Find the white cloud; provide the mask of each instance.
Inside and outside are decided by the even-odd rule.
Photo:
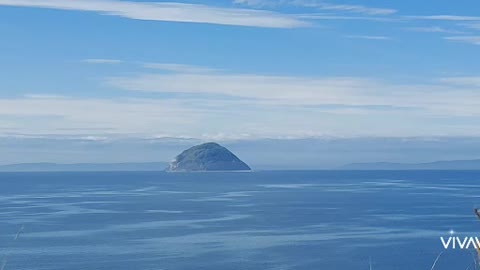
[[[123,62],[123,61],[116,59],[85,59],[81,62],[92,64],[119,64]]]
[[[352,5],[340,4],[342,5],[323,3],[325,2],[309,1],[298,1],[298,0],[294,2],[302,3],[303,6],[317,8],[324,10],[339,11],[349,12],[370,15],[389,15],[393,14],[397,12],[395,9],[377,8],[368,7],[359,5]]]
[[[415,27],[405,28],[405,30],[416,32],[433,33],[440,33],[457,34],[461,34],[465,32],[455,30],[447,29],[440,27],[436,26],[432,26],[430,27]]]
[[[476,45],[480,45],[480,36],[453,36],[449,37],[445,37],[446,40],[461,42],[468,43]]]
[[[424,16],[408,16],[402,17],[411,20],[419,20],[440,21],[444,25],[448,25],[449,28],[445,28],[437,26],[415,27],[405,28],[406,30],[420,32],[440,33],[451,34],[455,36],[447,36],[442,39],[447,40],[468,43],[480,45],[480,37],[472,35],[472,30],[476,30],[480,29],[480,16],[472,16],[450,15],[426,15]],[[461,26],[461,30],[451,29],[454,28],[460,28]]]
[[[466,23],[460,24],[463,26],[469,28],[469,29],[480,30],[480,22],[476,23],[474,22],[472,23]]]
[[[312,0],[234,0],[234,3],[248,5],[258,7],[286,5],[306,7],[319,9],[323,10],[345,12],[356,13],[368,15],[389,15],[393,14],[398,11],[394,9],[384,8],[378,8],[370,7],[359,5],[337,4],[331,4],[324,1]]]
[[[144,66],[145,68],[162,70],[167,71],[175,72],[188,73],[205,73],[219,71],[218,69],[214,69],[205,67],[190,65],[181,64],[161,63],[145,63]]]
[[[101,130],[107,130],[113,133],[125,133],[148,134],[165,131],[175,125],[181,125],[187,127],[197,120],[196,115],[201,113],[194,108],[183,106],[175,101],[169,101],[138,99],[82,99],[49,97],[45,95],[40,97],[29,97],[13,99],[0,99],[0,122],[2,126],[22,133],[55,134],[77,134],[83,132],[91,132],[96,129]]]
[[[306,14],[300,14],[296,15],[297,17],[301,19],[316,20],[337,20],[364,21],[385,22],[395,22],[399,21],[399,19],[394,17],[388,16],[390,17],[368,16],[362,16],[340,15],[336,15],[321,13],[310,13]]]
[[[425,16],[409,16],[408,18],[418,19],[425,20],[431,20],[450,21],[480,21],[480,17],[472,16],[467,16],[449,15],[429,15]]]
[[[363,35],[349,35],[345,37],[348,38],[359,39],[376,40],[391,40],[391,38],[386,36],[381,36]]]
[[[288,28],[303,27],[309,24],[290,15],[266,11],[246,9],[223,8],[213,7],[205,5],[167,2],[141,2],[110,0],[4,0],[0,0],[0,5],[9,6],[42,8],[96,12],[104,15],[117,16],[139,20],[165,21],[178,22],[201,23],[242,26],[276,28]]]
[[[321,104],[329,103],[332,104],[342,104],[342,98],[345,94],[362,87],[371,88],[378,84],[377,82],[359,78],[313,78],[278,76],[271,76],[244,74],[226,74],[222,73],[194,74],[185,73],[165,74],[159,74],[152,73],[148,74],[144,74],[134,77],[113,77],[106,80],[110,85],[129,90],[156,92],[185,93],[200,94],[213,94],[244,98],[253,98],[267,100],[286,100],[303,102],[307,101],[316,103],[321,100]]]
[[[410,93],[410,89],[385,84],[386,92],[376,89],[370,93],[357,88],[358,92],[338,93],[336,100],[345,104],[336,106],[328,106],[332,99],[327,97],[323,102],[321,92],[310,102],[295,100],[250,100],[178,99],[172,98],[164,100],[148,99],[75,99],[71,98],[55,99],[0,99],[0,134],[23,134],[39,136],[79,136],[83,138],[150,137],[160,134],[167,134],[172,137],[188,137],[208,139],[218,139],[299,138],[323,135],[328,136],[392,136],[465,135],[480,134],[478,125],[464,125],[461,130],[450,122],[440,119],[470,116],[479,118],[480,114],[480,95],[467,92],[426,94],[419,88],[416,93]],[[371,108],[366,104],[378,103],[413,106],[405,109]],[[349,104],[365,104],[365,106],[346,106]],[[395,93],[403,90],[408,93]]]
[[[275,1],[276,0],[234,0],[233,3],[235,4],[239,4],[252,6],[256,7],[275,6],[287,3],[287,1],[283,1],[279,0]]]
[[[470,87],[475,87],[480,88],[480,75],[479,77],[471,76],[465,76],[461,77],[451,77],[440,79],[440,81],[446,83],[454,85]]]
[[[223,72],[182,73],[140,74],[107,79],[110,84],[126,90],[160,92],[161,98],[138,99],[130,98],[74,98],[43,95],[28,95],[22,98],[0,99],[0,135],[13,133],[40,135],[44,134],[77,135],[87,138],[111,137],[110,135],[144,137],[166,134],[173,137],[185,136],[197,138],[225,139],[230,138],[246,138],[307,137],[320,134],[339,136],[403,136],[480,134],[479,127],[465,125],[461,130],[444,119],[462,119],[480,116],[480,94],[478,90],[479,79],[472,77],[445,78],[434,84],[418,85],[391,83],[371,78],[333,77],[314,78],[290,76],[272,76],[249,74],[231,74]],[[174,93],[192,93],[196,98],[178,95]]]
[[[22,96],[26,98],[37,99],[57,99],[68,98],[66,97],[61,95],[47,94],[26,94]]]
[[[114,77],[106,79],[109,85],[125,90],[169,93],[174,96],[179,93],[187,93],[194,94],[198,97],[206,97],[210,98],[204,103],[215,107],[221,111],[227,106],[243,106],[246,110],[249,105],[262,106],[266,109],[276,107],[308,111],[314,108],[323,112],[348,115],[367,115],[380,111],[408,111],[422,115],[440,115],[450,117],[480,115],[480,94],[474,84],[460,89],[450,82],[442,81],[437,83],[419,84],[398,84],[370,78],[344,77],[318,77],[273,76],[250,74],[233,74],[222,72],[200,73],[194,74],[181,72],[164,74],[148,73],[125,77]],[[216,95],[218,99],[211,99],[212,95]]]

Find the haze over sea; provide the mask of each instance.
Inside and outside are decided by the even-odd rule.
[[[473,207],[479,204],[480,172],[470,171],[266,171],[247,173],[174,173],[152,172],[54,173],[0,173],[0,252],[7,262],[5,269],[26,270],[83,269],[211,269],[369,269],[371,264],[372,269],[429,269],[443,248],[439,238],[449,236],[449,230],[455,230],[457,235],[480,235],[480,225],[473,214]],[[437,263],[436,269],[465,269],[473,266],[472,251],[445,251]],[[18,240],[13,239],[21,226],[25,227]]]

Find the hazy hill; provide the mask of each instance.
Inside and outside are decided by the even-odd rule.
[[[97,164],[91,163],[64,164],[50,163],[27,163],[4,165],[0,165],[0,171],[7,172],[31,172],[35,171],[39,172],[48,171],[162,171],[169,164],[165,162],[151,162],[149,163],[101,163]]]
[[[349,170],[480,170],[480,159],[475,160],[461,160],[443,161],[439,161],[427,163],[391,163],[387,162],[367,163],[355,163],[344,166],[340,169]]]

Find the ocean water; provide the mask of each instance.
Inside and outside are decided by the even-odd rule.
[[[243,269],[260,270],[283,269],[377,269],[381,270],[402,269],[430,269],[440,253],[435,269],[474,269],[475,250],[444,250],[439,237],[448,237],[450,229],[460,236],[467,235],[480,236],[480,223],[473,213],[473,208],[480,205],[480,172],[440,171],[386,172],[310,171],[279,172],[227,173],[164,173],[160,172],[80,173],[0,173],[0,254],[5,270],[71,270],[113,270],[206,269],[210,270]]]

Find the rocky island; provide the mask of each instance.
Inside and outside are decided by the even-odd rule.
[[[216,143],[211,142],[192,147],[184,151],[174,159],[166,170],[172,172],[183,172],[206,171],[250,171],[251,168],[230,151],[226,148]]]

